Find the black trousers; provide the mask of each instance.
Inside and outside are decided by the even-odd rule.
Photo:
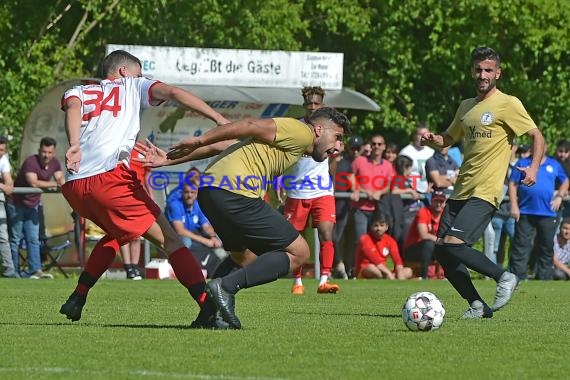
[[[510,247],[509,258],[509,271],[513,273],[523,280],[527,279],[528,265],[533,246],[537,255],[536,264],[535,278],[542,280],[551,280],[553,277],[553,241],[557,228],[557,218],[531,215],[521,215],[515,226],[515,235]],[[536,239],[534,237],[536,232]]]

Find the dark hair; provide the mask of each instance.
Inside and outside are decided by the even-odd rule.
[[[570,224],[570,217],[567,217],[563,218],[560,225],[565,224]]]
[[[487,47],[476,47],[471,53],[471,63],[474,64],[474,63],[486,60],[491,60],[496,62],[496,66],[500,68],[500,58],[498,54],[491,48]]]
[[[389,226],[389,218],[387,214],[379,211],[376,211],[372,216],[370,223],[370,228],[373,224],[377,223],[384,224],[388,224]]]
[[[413,160],[407,156],[403,155],[398,155],[394,162],[394,167],[397,174],[402,175],[404,174],[404,169],[408,168],[413,166]]]
[[[570,141],[568,140],[561,140],[557,143],[556,148],[556,150],[559,150],[570,151]]]
[[[314,125],[314,123],[321,119],[329,120],[342,127],[345,135],[351,134],[350,123],[346,115],[342,113],[331,107],[323,107],[316,110],[310,115],[308,120],[309,124]]]
[[[45,146],[45,147],[56,146],[56,140],[53,138],[49,137],[45,137],[41,139],[40,143],[40,147]]]
[[[388,145],[387,143],[384,153],[388,152],[390,152],[388,151],[397,153],[399,152],[399,148],[397,144],[393,143],[389,143]]]
[[[304,86],[301,91],[305,104],[309,96],[314,95],[321,96],[323,99],[325,95],[325,92],[323,88],[319,86]]]
[[[6,136],[2,135],[0,135],[0,145],[3,145],[8,143],[8,140]]]
[[[200,174],[201,174],[201,171],[195,166],[193,166],[189,168],[185,173],[185,175],[187,175],[192,172],[196,172]]]
[[[141,61],[133,55],[123,50],[115,50],[106,56],[103,60],[101,68],[103,76],[106,76],[111,73],[115,71],[122,65],[137,64],[142,67]]]
[[[410,136],[410,140],[414,140],[416,134],[422,129],[429,129],[427,125],[422,123],[415,127]]]

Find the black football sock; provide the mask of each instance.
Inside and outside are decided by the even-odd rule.
[[[481,252],[463,243],[459,244],[453,244],[447,243],[443,245],[447,248],[448,253],[464,264],[469,268],[478,272],[479,273],[492,278],[497,282],[501,276],[505,271],[503,268],[494,263]]]
[[[482,300],[482,299],[475,288],[466,267],[460,261],[450,254],[445,245],[436,244],[435,249],[435,256],[444,269],[446,278],[461,296],[470,304],[475,300]]]
[[[223,278],[221,285],[223,289],[232,294],[236,293],[241,289],[252,287],[274,281],[283,276],[289,273],[290,260],[286,252],[280,251],[272,251],[258,256],[257,259],[245,267],[231,273]]]

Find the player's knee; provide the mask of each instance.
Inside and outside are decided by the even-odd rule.
[[[299,235],[297,239],[286,248],[286,252],[290,255],[290,264],[291,270],[296,270],[307,261],[310,256],[310,250],[308,245],[306,241]]]
[[[320,241],[323,242],[327,241],[328,242],[332,242],[333,240],[333,236],[334,226],[332,223],[330,226],[326,225],[320,228],[318,228],[318,233]]]

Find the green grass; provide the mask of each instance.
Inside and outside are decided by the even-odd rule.
[[[338,295],[316,295],[316,280],[305,280],[307,292],[304,296],[291,296],[290,291],[291,280],[284,280],[240,292],[237,297],[237,311],[244,327],[241,331],[216,331],[192,330],[187,327],[197,313],[197,307],[176,281],[151,281],[101,280],[92,291],[80,322],[71,323],[58,313],[59,307],[75,286],[75,280],[34,281],[1,279],[0,287],[0,379],[42,378],[65,379],[298,379],[492,379],[511,379],[566,378],[570,368],[568,352],[570,332],[565,316],[570,314],[567,282],[524,282],[511,303],[489,320],[457,320],[467,306],[446,281],[372,281],[356,280],[340,281],[341,291]],[[444,325],[440,330],[426,333],[408,331],[401,320],[401,306],[408,295],[419,290],[432,291],[443,300],[447,312]],[[491,302],[494,292],[494,281],[477,280],[476,285],[484,298]]]

